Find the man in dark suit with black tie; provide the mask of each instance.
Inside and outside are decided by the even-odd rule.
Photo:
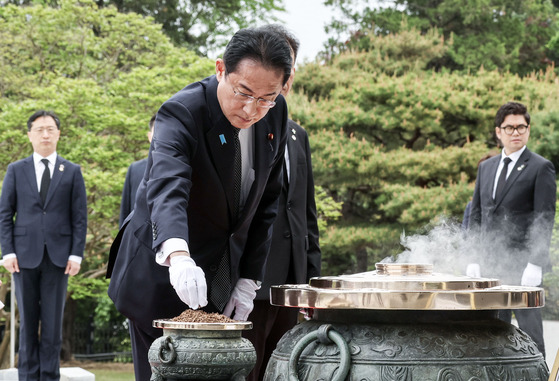
[[[146,158],[136,161],[129,166],[125,179],[122,194],[119,221],[119,227],[121,227],[125,219],[133,209],[137,190],[142,179],[147,165],[147,156]],[[151,143],[156,115],[153,115],[149,122],[149,130],[147,134],[148,140]]]
[[[237,320],[246,320],[253,307],[253,300],[260,285],[271,239],[271,226],[276,217],[287,131],[287,106],[280,92],[291,75],[292,61],[289,45],[281,36],[253,29],[243,29],[236,33],[227,45],[223,58],[216,61],[216,74],[186,87],[164,103],[158,112],[145,175],[137,193],[134,211],[125,221],[112,247],[107,274],[111,279],[108,293],[118,310],[130,319],[132,344],[136,379],[148,381],[152,373],[146,355],[153,340],[161,336],[161,330],[152,327],[153,319],[177,317],[187,307],[226,314]]]
[[[308,283],[310,277],[320,276],[321,259],[312,167],[311,154],[308,136],[305,130],[289,118],[287,144],[284,159],[284,172],[282,189],[279,201],[278,214],[273,226],[272,245],[267,259],[265,275],[261,287],[256,296],[253,310],[248,318],[253,324],[253,329],[243,331],[243,336],[251,341],[256,349],[257,362],[246,381],[259,381],[263,379],[269,359],[279,340],[285,333],[296,325],[298,318],[298,309],[294,308],[271,306],[270,301],[270,289],[272,285]],[[295,63],[299,46],[297,38],[280,25],[274,24],[260,27],[283,36],[289,42]],[[281,92],[286,97],[291,89],[295,74],[293,67],[291,76]]]
[[[478,262],[469,264],[466,273],[471,276],[498,277],[504,284],[530,286],[541,286],[544,272],[550,270],[549,246],[554,222],[556,199],[556,182],[554,165],[549,161],[526,148],[530,133],[530,116],[525,106],[515,102],[508,102],[498,110],[495,120],[495,132],[503,147],[503,153],[480,163],[471,208],[470,229],[478,234],[485,249],[483,256]],[[545,358],[541,310],[537,308],[514,310],[515,316],[521,329],[531,336]],[[512,310],[499,311],[499,318],[510,323],[512,316]]]
[[[68,275],[74,276],[79,272],[86,240],[87,218],[86,192],[83,177],[79,166],[57,155],[56,149],[60,134],[60,121],[54,113],[41,110],[34,113],[27,122],[28,136],[34,151],[33,155],[9,165],[4,179],[0,201],[0,242],[6,269],[12,273],[20,316],[18,373],[20,381],[40,380],[51,381],[60,380],[59,361],[62,338],[62,321],[68,281]]]

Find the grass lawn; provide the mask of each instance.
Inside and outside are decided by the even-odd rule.
[[[65,362],[61,363],[61,367],[79,367],[88,371],[95,375],[95,381],[135,381],[133,367],[132,363],[101,362],[91,361],[72,361],[70,362]]]

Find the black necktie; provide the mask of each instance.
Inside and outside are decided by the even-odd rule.
[[[223,310],[229,299],[232,289],[230,271],[230,250],[229,245],[227,243],[224,254],[220,262],[215,276],[213,280],[210,295],[210,299],[220,312]],[[234,187],[233,191],[234,197],[232,208],[233,224],[238,219],[242,178],[242,163],[241,150],[239,136],[240,129],[233,127],[234,143],[235,150],[234,155],[233,183]]]
[[[46,199],[51,179],[50,174],[49,165],[48,167],[49,161],[46,159],[42,159],[41,162],[45,165],[45,169],[42,176],[40,190],[40,194],[43,205],[44,204]]]
[[[242,178],[242,163],[241,148],[240,144],[239,135],[240,129],[235,128],[233,129],[234,135],[235,152],[234,161],[234,196],[233,213],[234,221],[236,221],[238,217],[239,211],[241,188]]]
[[[508,167],[509,163],[513,160],[507,157],[503,160],[504,164],[499,177],[495,194],[495,199],[498,199],[504,189],[507,177]]]
[[[283,186],[287,194],[287,190],[289,189],[289,180],[286,160],[284,158],[283,165]]]

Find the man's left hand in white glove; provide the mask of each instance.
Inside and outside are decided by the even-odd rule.
[[[256,296],[256,292],[261,286],[253,280],[244,278],[240,278],[232,292],[230,299],[223,312],[223,315],[230,317],[235,310],[234,320],[242,321],[246,321],[254,306],[254,300]]]
[[[526,286],[535,287],[541,285],[542,283],[543,274],[542,267],[529,263],[528,263],[523,273],[521,281],[521,285]]]

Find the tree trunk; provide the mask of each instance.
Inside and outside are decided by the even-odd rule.
[[[66,301],[63,320],[62,338],[61,359],[63,361],[68,361],[73,360],[73,342],[74,324],[76,313],[76,308],[77,304],[76,301],[68,297]]]
[[[11,316],[7,313],[4,328],[4,335],[1,343],[0,344],[0,369],[5,369],[9,368],[10,362],[10,339],[11,335],[10,328]]]

